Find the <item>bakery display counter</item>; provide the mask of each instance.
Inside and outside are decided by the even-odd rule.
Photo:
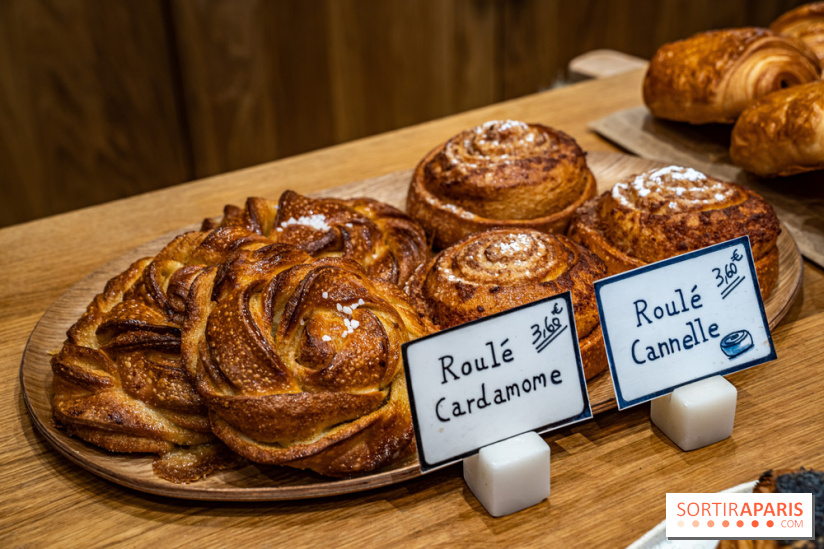
[[[350,192],[404,206],[397,184],[433,146],[466,129],[490,120],[523,120],[552,126],[572,136],[602,166],[607,161],[613,176],[646,161],[623,154],[587,126],[613,113],[641,105],[641,69],[510,101],[393,132],[176,187],[0,230],[0,247],[4,260],[0,320],[2,328],[0,375],[13,390],[3,405],[3,503],[0,515],[0,545],[9,546],[104,545],[109,543],[219,546],[227,544],[368,545],[399,543],[415,545],[464,544],[579,546],[626,546],[663,520],[666,492],[717,492],[754,479],[769,468],[824,467],[824,406],[819,405],[824,389],[824,270],[805,260],[786,272],[794,275],[778,282],[779,303],[773,333],[778,360],[728,376],[739,395],[733,437],[697,451],[683,452],[650,422],[648,404],[619,412],[609,405],[596,409],[595,419],[545,435],[552,453],[550,500],[507,517],[491,518],[465,485],[458,465],[421,476],[409,474],[408,463],[374,483],[347,480],[347,490],[311,489],[335,483],[313,473],[285,474],[277,468],[258,468],[250,475],[225,475],[222,490],[234,497],[187,496],[184,492],[149,490],[101,471],[107,460],[96,460],[98,469],[83,463],[87,450],[79,440],[58,449],[53,438],[60,437],[47,414],[30,416],[33,399],[48,403],[47,383],[20,385],[31,372],[31,345],[39,345],[41,376],[55,336],[89,299],[84,277],[97,272],[96,287],[117,272],[106,269],[134,253],[203,218],[219,215],[225,204],[242,204],[248,195],[276,198],[289,188],[306,195],[350,198]],[[242,497],[243,490],[270,491],[289,484],[287,497]],[[795,242],[786,235],[782,252],[792,254]],[[68,290],[87,294],[67,300]],[[609,401],[609,383],[600,389]]]

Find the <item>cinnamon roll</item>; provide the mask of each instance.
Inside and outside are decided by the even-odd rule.
[[[770,25],[770,29],[774,32],[800,39],[814,51],[820,62],[824,59],[824,2],[816,2],[800,6],[783,14]]]
[[[414,450],[412,424],[400,349],[402,343],[431,332],[431,326],[417,314],[404,293],[394,284],[370,277],[357,263],[341,258],[315,259],[289,245],[275,244],[239,255],[231,262],[204,270],[196,279],[188,300],[188,316],[184,327],[182,353],[184,362],[207,406],[213,432],[238,454],[258,463],[286,465],[333,476],[345,476],[374,470]]]
[[[434,149],[420,162],[414,172],[407,200],[407,211],[412,218],[419,221],[437,248],[444,248],[472,233],[498,227],[519,228],[532,228],[548,232],[564,232],[573,211],[596,192],[596,181],[587,165],[585,155],[573,138],[559,131],[546,126],[515,121],[492,121],[460,133]]]
[[[765,177],[785,176],[824,168],[824,82],[818,81],[769,94],[754,102],[742,113],[732,131],[730,153],[733,163],[754,174]]]
[[[778,253],[777,242],[780,226],[772,207],[757,194],[738,185],[718,180],[690,168],[667,166],[624,179],[607,192],[588,202],[578,210],[570,226],[569,237],[587,247],[604,260],[611,275],[745,235],[749,237],[762,296],[766,299],[778,281]]]
[[[759,28],[739,28],[699,33],[687,39],[667,44],[661,47],[652,58],[643,85],[644,102],[655,117],[695,124],[716,123],[733,123],[746,106],[754,100],[776,90],[818,80],[822,72],[815,54],[800,40]]]
[[[442,251],[414,274],[405,288],[417,304],[436,325],[446,328],[567,291],[571,293],[583,364],[587,380],[606,369],[606,357],[599,320],[593,282],[606,274],[606,267],[596,255],[564,236],[545,233],[531,229],[495,229],[471,235]]]

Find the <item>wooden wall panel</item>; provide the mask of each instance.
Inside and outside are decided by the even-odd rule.
[[[161,1],[93,2],[82,0],[41,1],[9,0],[0,3],[0,129],[0,190],[4,197],[0,213],[3,225],[126,196],[185,180],[190,174],[174,89]]]
[[[574,57],[591,50],[602,48],[614,49],[648,59],[660,45],[709,29],[753,25],[766,26],[780,14],[804,2],[796,0],[578,0],[574,2],[559,0],[513,0],[502,3],[503,11],[502,49],[503,53],[502,77],[504,86],[503,98],[511,98],[545,89],[559,81],[563,82],[567,66]]]
[[[251,0],[190,1],[180,0],[171,4],[196,175],[201,177],[259,163],[334,143],[328,63],[326,3],[322,0],[291,2]]]
[[[246,0],[214,2],[179,0],[172,5],[197,176],[213,174],[364,136],[494,102],[498,99],[497,50],[498,7],[493,0],[390,2],[382,0],[314,0],[299,2]]]
[[[499,4],[491,0],[480,1],[460,0],[449,2],[438,0],[421,0],[413,2],[386,2],[382,0],[330,0],[331,56],[335,110],[336,140],[343,141],[438,117],[494,102],[499,99],[497,52],[499,44]]]
[[[538,91],[564,81],[569,60],[595,48],[613,48],[648,59],[659,45],[710,28],[768,24],[779,14],[803,2],[795,0],[341,0],[0,0],[0,193],[0,226],[284,157]]]

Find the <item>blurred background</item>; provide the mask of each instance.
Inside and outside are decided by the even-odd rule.
[[[0,224],[5,226],[305,152],[566,84],[570,79],[567,66],[574,57],[596,48],[609,48],[648,59],[661,44],[707,29],[753,25],[766,26],[778,15],[804,2],[781,0],[99,0],[0,0]]]

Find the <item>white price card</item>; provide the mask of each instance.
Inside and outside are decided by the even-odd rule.
[[[666,394],[680,386],[715,375],[724,375],[775,359],[776,355],[760,293],[748,238],[745,236],[596,281],[595,289],[609,364],[619,409],[630,407]]]
[[[570,293],[561,294],[451,328],[404,344],[402,350],[422,472],[426,472],[450,464],[474,453],[482,447],[530,431],[543,432],[592,417],[581,360]]]

